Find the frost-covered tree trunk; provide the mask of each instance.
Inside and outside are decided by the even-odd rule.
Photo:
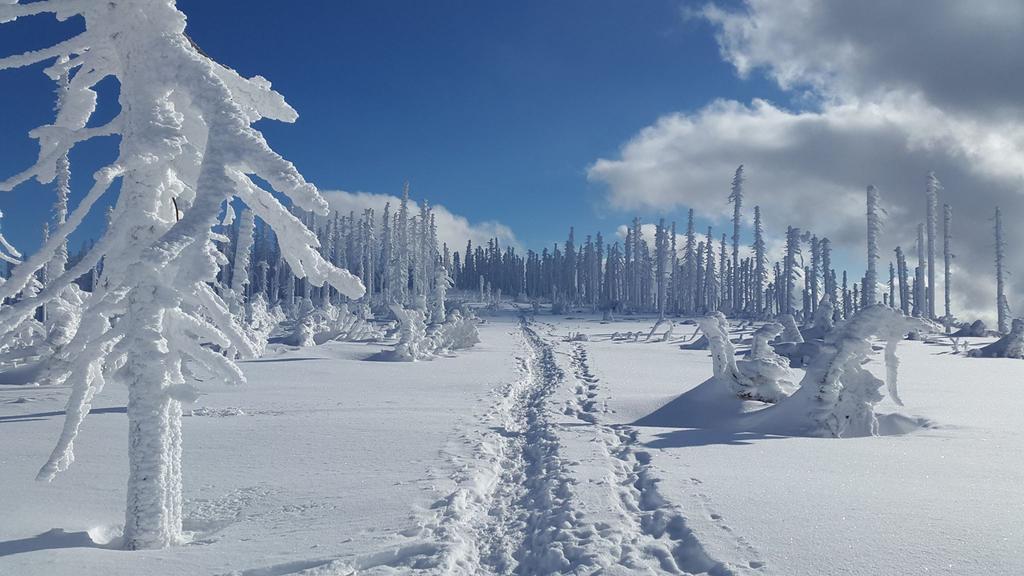
[[[877,302],[877,286],[878,282],[877,269],[877,262],[879,258],[879,236],[881,229],[879,210],[879,196],[877,188],[873,186],[867,186],[867,270],[864,281],[863,290],[863,303],[868,306],[873,305]]]
[[[394,274],[397,284],[394,291],[397,297],[398,302],[404,305],[409,305],[411,301],[408,287],[409,283],[410,257],[409,249],[410,245],[410,230],[408,210],[409,196],[409,182],[404,182],[402,199],[399,208],[395,230],[396,244],[395,242],[396,256],[395,269]]]
[[[927,175],[926,198],[927,246],[927,318],[936,319],[935,286],[935,261],[937,226],[937,195],[942,186],[933,171]]]
[[[239,219],[238,237],[235,247],[232,270],[231,288],[240,305],[244,300],[246,293],[246,287],[249,283],[250,256],[254,238],[255,220],[252,210],[245,209]]]
[[[897,246],[895,250],[897,262],[897,270],[899,286],[900,308],[904,315],[910,315],[910,289],[908,277],[908,270],[905,257],[901,247]]]
[[[947,334],[951,332],[953,318],[951,312],[951,261],[953,256],[951,252],[951,240],[952,210],[950,204],[944,204],[943,209],[943,248],[944,270],[944,314],[943,319],[945,330]]]
[[[689,209],[688,214],[686,240],[684,247],[683,262],[684,271],[683,272],[684,279],[683,292],[683,311],[687,314],[693,314],[696,310],[696,305],[695,301],[697,268],[696,264],[697,260],[697,247],[694,216],[694,209]]]
[[[719,308],[728,305],[729,295],[732,288],[727,285],[731,276],[731,266],[727,254],[727,238],[724,232],[721,237],[719,256],[719,261],[721,265],[719,287],[718,293],[719,303]]]
[[[741,214],[743,195],[743,185],[744,179],[743,164],[736,169],[731,185],[731,192],[728,200],[733,204],[732,263],[730,278],[730,310],[735,313],[740,302],[739,283],[737,277],[739,266],[739,246],[741,226]]]
[[[784,265],[784,279],[785,284],[784,293],[784,305],[783,312],[789,314],[794,314],[795,310],[794,304],[795,298],[795,283],[798,267],[797,258],[800,254],[800,229],[789,226],[787,230]]]
[[[717,283],[715,259],[714,253],[712,229],[709,226],[707,234],[707,241],[705,245],[705,274],[704,295],[705,307],[708,313],[717,311]]]
[[[1009,315],[1008,304],[1005,293],[1005,282],[1004,278],[1005,270],[1004,266],[1005,248],[1005,243],[1003,233],[1001,211],[998,206],[995,210],[994,222],[995,249],[995,259],[997,290],[997,328],[1000,333],[1005,334],[1009,331]]]
[[[239,382],[244,377],[231,359],[213,351],[233,348],[247,354],[255,350],[212,287],[221,257],[213,242],[222,204],[237,196],[276,230],[292,269],[317,284],[330,282],[353,297],[363,293],[358,279],[326,263],[316,251],[316,238],[267,191],[258,187],[252,177],[262,179],[303,209],[326,213],[326,201],[289,163],[272,151],[252,124],[263,118],[293,121],[297,115],[263,78],[246,79],[202,54],[184,34],[185,19],[172,0],[120,0],[116,2],[41,2],[0,5],[0,23],[41,13],[56,13],[62,18],[82,16],[85,32],[49,48],[1,59],[0,70],[25,66],[64,55],[47,73],[55,77],[75,69],[66,101],[59,106],[55,123],[32,131],[41,146],[37,164],[0,185],[6,191],[33,177],[46,184],[54,179],[57,160],[75,145],[98,136],[121,135],[117,160],[96,173],[95,183],[68,218],[0,290],[0,300],[22,291],[117,179],[121,179],[120,192],[107,229],[91,251],[37,294],[0,311],[0,332],[10,330],[36,308],[53,300],[74,280],[103,260],[103,280],[87,300],[83,323],[64,354],[54,360],[51,376],[73,383],[62,435],[38,477],[48,480],[72,463],[74,437],[105,377],[118,379],[128,386],[129,465],[124,542],[128,549],[162,547],[181,541],[181,400],[195,398],[190,376],[196,368],[223,382]],[[86,127],[96,108],[95,85],[108,76],[118,80],[120,113],[106,125]]]
[[[852,305],[850,292],[848,289],[848,278],[847,271],[844,269],[842,277],[842,314],[844,319],[850,317],[852,312]]]
[[[443,323],[447,317],[445,301],[448,290],[452,283],[446,269],[442,266],[438,266],[435,270],[436,276],[432,288],[430,308],[430,317],[431,323],[438,324]]]
[[[812,235],[810,240],[811,248],[811,263],[810,272],[808,276],[810,280],[809,284],[809,300],[811,304],[810,310],[812,314],[816,312],[818,303],[820,300],[818,279],[821,277],[821,245],[820,241],[816,235]]]
[[[665,319],[667,291],[669,256],[668,258],[669,244],[664,219],[661,219],[656,227],[655,250],[656,265],[657,307],[659,320]]]
[[[889,275],[888,286],[887,305],[893,308],[896,308],[895,292],[896,286],[896,270],[892,260],[889,263]]]
[[[766,266],[768,262],[766,254],[766,244],[763,235],[763,226],[761,218],[760,206],[755,206],[754,211],[754,241],[753,245],[754,257],[754,282],[753,293],[755,301],[755,313],[760,316],[765,314],[764,290],[767,277],[767,273]]]
[[[925,286],[926,265],[925,262],[925,241],[924,224],[918,224],[917,233],[917,251],[918,265],[915,270],[914,291],[913,306],[912,313],[914,317],[921,317],[927,313],[927,294]]]
[[[54,223],[58,228],[66,223],[68,217],[71,173],[70,168],[70,162],[67,151],[56,160],[56,200],[53,207],[54,217]],[[46,265],[47,277],[54,279],[59,277],[67,267],[69,258],[67,241],[63,240],[57,249],[54,258]],[[70,81],[68,72],[63,72],[58,81],[58,96],[57,107],[60,108],[67,103]]]

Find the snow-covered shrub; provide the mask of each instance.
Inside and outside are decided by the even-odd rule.
[[[291,346],[306,347],[318,345],[330,341],[359,341],[380,339],[384,337],[383,331],[364,318],[369,317],[369,311],[363,306],[359,306],[359,314],[350,311],[348,304],[337,306],[326,303],[317,308],[308,298],[298,302],[291,318],[282,323],[280,333],[273,341]]]
[[[390,355],[390,359],[397,361],[413,361],[426,360],[451,351],[471,348],[480,341],[477,326],[478,320],[468,308],[461,310],[453,310],[448,316],[445,322],[427,327],[425,312],[421,309],[408,309],[394,304],[391,308],[399,323],[398,332],[398,341]]]
[[[749,397],[753,384],[746,376],[739,371],[735,356],[735,349],[729,337],[727,320],[724,314],[720,312],[713,312],[698,320],[699,325],[708,341],[713,363],[713,374],[715,378],[725,383],[733,394],[742,397]]]
[[[464,311],[456,309],[449,313],[446,321],[438,328],[433,336],[434,352],[446,352],[456,350],[468,349],[480,342],[479,332],[477,326],[477,319],[469,308]]]
[[[262,294],[258,294],[246,303],[246,318],[243,326],[246,335],[258,355],[262,355],[265,350],[271,334],[285,318],[285,314],[278,305],[270,309]]]
[[[799,343],[804,341],[793,315],[788,313],[786,314],[780,314],[777,320],[783,327],[783,331],[777,339],[778,342],[788,342]]]
[[[399,322],[399,340],[393,351],[392,358],[398,361],[415,361],[433,358],[433,343],[427,339],[425,317],[424,311],[419,309],[408,309],[396,304],[390,308]]]
[[[777,402],[789,394],[793,387],[793,376],[789,368],[789,360],[777,354],[769,342],[783,331],[783,325],[776,323],[768,323],[753,331],[751,349],[746,359],[737,361],[737,367],[750,383],[745,390],[740,390],[739,396],[748,399],[760,400],[766,402]]]
[[[835,328],[834,317],[834,307],[828,294],[825,294],[822,298],[814,313],[812,327],[800,331],[803,341],[821,339]]]
[[[998,340],[990,344],[980,348],[971,350],[968,355],[972,357],[1005,358],[1014,358],[1019,359],[1024,358],[1024,320],[1020,319],[1013,319],[1010,332]]]
[[[880,390],[885,385],[894,402],[902,406],[897,387],[898,358],[895,353],[897,345],[907,331],[923,324],[920,320],[906,317],[892,308],[879,304],[865,307],[825,337],[820,353],[810,363],[797,391],[789,397],[758,416],[764,429],[788,430],[813,436],[834,437],[877,435],[878,421],[873,408],[883,397]],[[881,381],[862,366],[873,351],[871,340],[872,336],[885,340],[886,381]]]
[[[563,338],[563,341],[568,342],[584,342],[589,341],[589,337],[586,333],[580,332],[569,332],[567,336]]]

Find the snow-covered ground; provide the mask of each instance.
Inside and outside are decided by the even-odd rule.
[[[907,435],[835,440],[779,437],[673,426],[689,409],[674,399],[712,376],[708,352],[679,349],[676,343],[610,340],[612,332],[649,331],[650,318],[603,323],[590,316],[541,316],[527,322],[510,313],[487,317],[477,347],[423,364],[373,361],[381,346],[338,342],[294,351],[273,347],[263,359],[242,364],[250,382],[245,387],[208,390],[184,421],[186,527],[193,542],[168,550],[128,552],[105,547],[122,523],[127,446],[125,392],[110,386],[100,397],[77,442],[75,464],[50,485],[33,480],[60,430],[66,389],[0,386],[0,575],[328,574],[663,573],[815,575],[937,574],[1011,575],[1024,573],[1024,506],[1018,492],[1024,481],[1024,420],[1017,400],[1024,364],[1015,360],[968,359],[948,354],[950,348],[910,341],[900,346],[902,409],[885,400],[878,409],[926,419],[930,426]],[[563,341],[571,331],[589,335],[586,341]],[[689,336],[692,326],[676,326],[675,338]]]

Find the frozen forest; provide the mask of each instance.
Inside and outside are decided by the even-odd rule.
[[[672,16],[701,31],[741,82],[791,96],[795,112],[755,98],[748,104],[717,96],[697,111],[665,114],[620,146],[615,160],[589,120],[556,139],[522,110],[538,97],[572,101],[583,118],[605,93],[582,87],[597,54],[550,78],[548,56],[570,59],[580,38],[561,34],[502,41],[488,19],[521,29],[519,7],[469,18],[431,6],[455,23],[445,43],[415,7],[355,6],[207,5],[175,0],[0,0],[0,72],[10,93],[0,102],[8,151],[0,159],[0,515],[0,574],[312,576],[370,574],[544,575],[553,574],[695,574],[712,575],[1022,574],[1019,493],[1024,467],[1013,454],[1024,428],[1015,399],[1024,369],[1024,320],[1019,315],[1017,198],[970,188],[1014,172],[992,157],[961,167],[963,157],[1019,144],[986,124],[906,81],[863,92],[852,69],[869,60],[859,35],[829,62],[782,29],[797,25],[823,35],[821,19],[854,20],[819,1],[790,13],[769,2],[745,0],[742,13],[712,4]],[[631,42],[682,42],[671,34],[623,32],[627,17],[667,19],[649,5],[576,15],[590,47],[606,39],[623,52],[605,63],[624,77],[639,73]],[[601,185],[605,198],[565,193],[565,161],[526,167],[589,145],[584,187]],[[856,125],[869,101],[890,129],[911,116],[916,133],[893,151],[876,118]],[[936,151],[965,134],[985,143],[943,155]],[[536,151],[506,153],[505,144],[526,134]],[[896,20],[889,7],[863,6],[860,13]],[[499,149],[500,172],[478,154]],[[504,171],[535,172],[527,185]],[[382,192],[334,190],[334,182]],[[789,156],[789,146],[827,138]]]

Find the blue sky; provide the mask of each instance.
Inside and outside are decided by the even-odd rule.
[[[732,66],[721,58],[710,23],[683,15],[696,5],[664,0],[640,2],[588,0],[500,3],[465,1],[309,1],[289,3],[285,10],[279,2],[248,2],[245,11],[236,3],[183,0],[178,5],[189,17],[188,32],[207,53],[244,74],[266,76],[301,115],[296,125],[264,121],[261,126],[273,146],[321,188],[396,194],[408,178],[417,197],[424,197],[474,221],[497,220],[511,227],[525,248],[562,240],[570,223],[583,233],[599,230],[609,234],[635,214],[654,219],[659,210],[620,211],[607,206],[604,185],[588,181],[586,168],[599,158],[615,156],[625,141],[666,113],[698,109],[718,97],[749,101],[754,95],[785,100],[785,95],[760,75],[739,80]],[[26,131],[50,120],[53,84],[36,68],[0,72],[0,94],[1,174],[10,175],[29,165],[37,148]],[[35,183],[0,197],[4,233],[18,246],[30,250],[39,243],[40,223],[53,200],[51,192]],[[57,23],[46,15],[7,25],[0,39],[0,55],[44,46],[70,34],[78,23]],[[72,159],[75,189],[88,185],[98,159],[112,155],[113,140],[78,151]],[[76,240],[95,232],[103,220],[97,213]],[[725,172],[719,188],[707,192],[725,197],[731,173]],[[671,218],[680,217],[680,206],[660,211]]]
[[[1024,212],[1024,58],[1024,5],[1017,0],[921,0],[917,2],[863,1],[693,0],[525,0],[516,2],[351,0],[298,2],[179,0],[193,37],[209,55],[244,74],[266,76],[301,114],[297,124],[259,123],[271,144],[322,189],[397,195],[408,178],[416,198],[424,197],[479,225],[470,232],[492,231],[491,220],[510,226],[521,246],[538,249],[564,239],[569,225],[575,225],[578,237],[600,230],[608,237],[634,216],[682,221],[687,208],[695,208],[702,231],[711,222],[717,235],[728,226],[728,184],[738,163],[746,165],[745,212],[761,204],[770,247],[777,251],[787,224],[833,239],[837,264],[859,280],[865,265],[864,190],[875,184],[889,218],[881,239],[883,271],[897,245],[913,255],[916,225],[923,220],[925,176],[934,170],[945,186],[938,202],[951,204],[954,216],[953,307],[964,315],[990,318],[994,308],[990,218],[997,204],[1011,222]],[[52,119],[53,85],[37,68],[0,72],[0,174],[14,174],[31,163],[37,150],[27,131]],[[28,252],[34,249],[54,195],[49,188],[29,184],[0,198],[6,236]],[[82,24],[37,17],[2,25],[0,55],[44,47],[73,33]],[[80,194],[101,160],[113,158],[115,140],[76,148],[72,156],[73,189]],[[1024,310],[1024,273],[1010,276],[1010,307]],[[94,214],[72,245],[101,229],[102,210]],[[1008,269],[1024,271],[1024,251],[1009,252]],[[1007,228],[1009,246],[1024,244],[1024,227]],[[107,105],[95,122],[114,115],[117,106]]]

